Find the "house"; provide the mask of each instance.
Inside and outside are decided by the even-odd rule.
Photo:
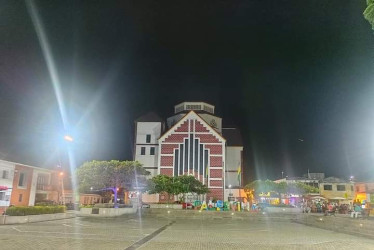
[[[48,169],[2,160],[0,160],[0,209],[3,210],[11,205],[18,206],[32,206],[39,202],[45,201],[49,201],[62,204],[65,203],[73,202],[73,195],[70,178],[63,171],[56,169]]]

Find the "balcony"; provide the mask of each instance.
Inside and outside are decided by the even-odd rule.
[[[55,190],[54,186],[50,185],[41,184],[37,184],[36,190],[39,191],[51,191]]]

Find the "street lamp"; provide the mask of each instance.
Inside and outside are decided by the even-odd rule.
[[[69,135],[65,135],[64,138],[65,141],[72,142],[74,141],[73,137],[72,137]]]

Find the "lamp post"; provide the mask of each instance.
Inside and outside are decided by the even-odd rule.
[[[232,185],[231,184],[227,187],[229,187],[229,194],[228,199],[231,200],[229,198],[232,194],[232,189],[231,191]]]
[[[61,181],[62,197],[62,204],[65,205],[65,199],[64,186],[64,182],[63,175],[64,177],[64,172],[60,172],[59,175],[60,179],[61,177]]]

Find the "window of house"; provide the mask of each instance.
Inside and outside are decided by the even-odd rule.
[[[19,198],[18,201],[21,202],[22,202],[23,194],[19,194]]]
[[[146,148],[145,147],[141,147],[141,155],[145,155],[145,152]]]
[[[150,155],[155,155],[155,147],[151,147],[150,150]]]
[[[332,190],[332,185],[324,185],[324,190]]]
[[[26,178],[26,174],[24,173],[20,173],[19,177],[19,181],[18,186],[23,187],[21,186],[25,186]]]
[[[353,191],[354,190],[352,185],[351,187],[351,191]]]
[[[0,192],[0,200],[5,200],[5,192]]]
[[[4,179],[8,179],[9,177],[9,171],[5,170],[3,170],[2,177]]]
[[[337,185],[337,191],[345,191],[346,190],[345,185]]]
[[[152,135],[148,134],[146,136],[146,143],[150,143],[151,141],[151,136]]]

